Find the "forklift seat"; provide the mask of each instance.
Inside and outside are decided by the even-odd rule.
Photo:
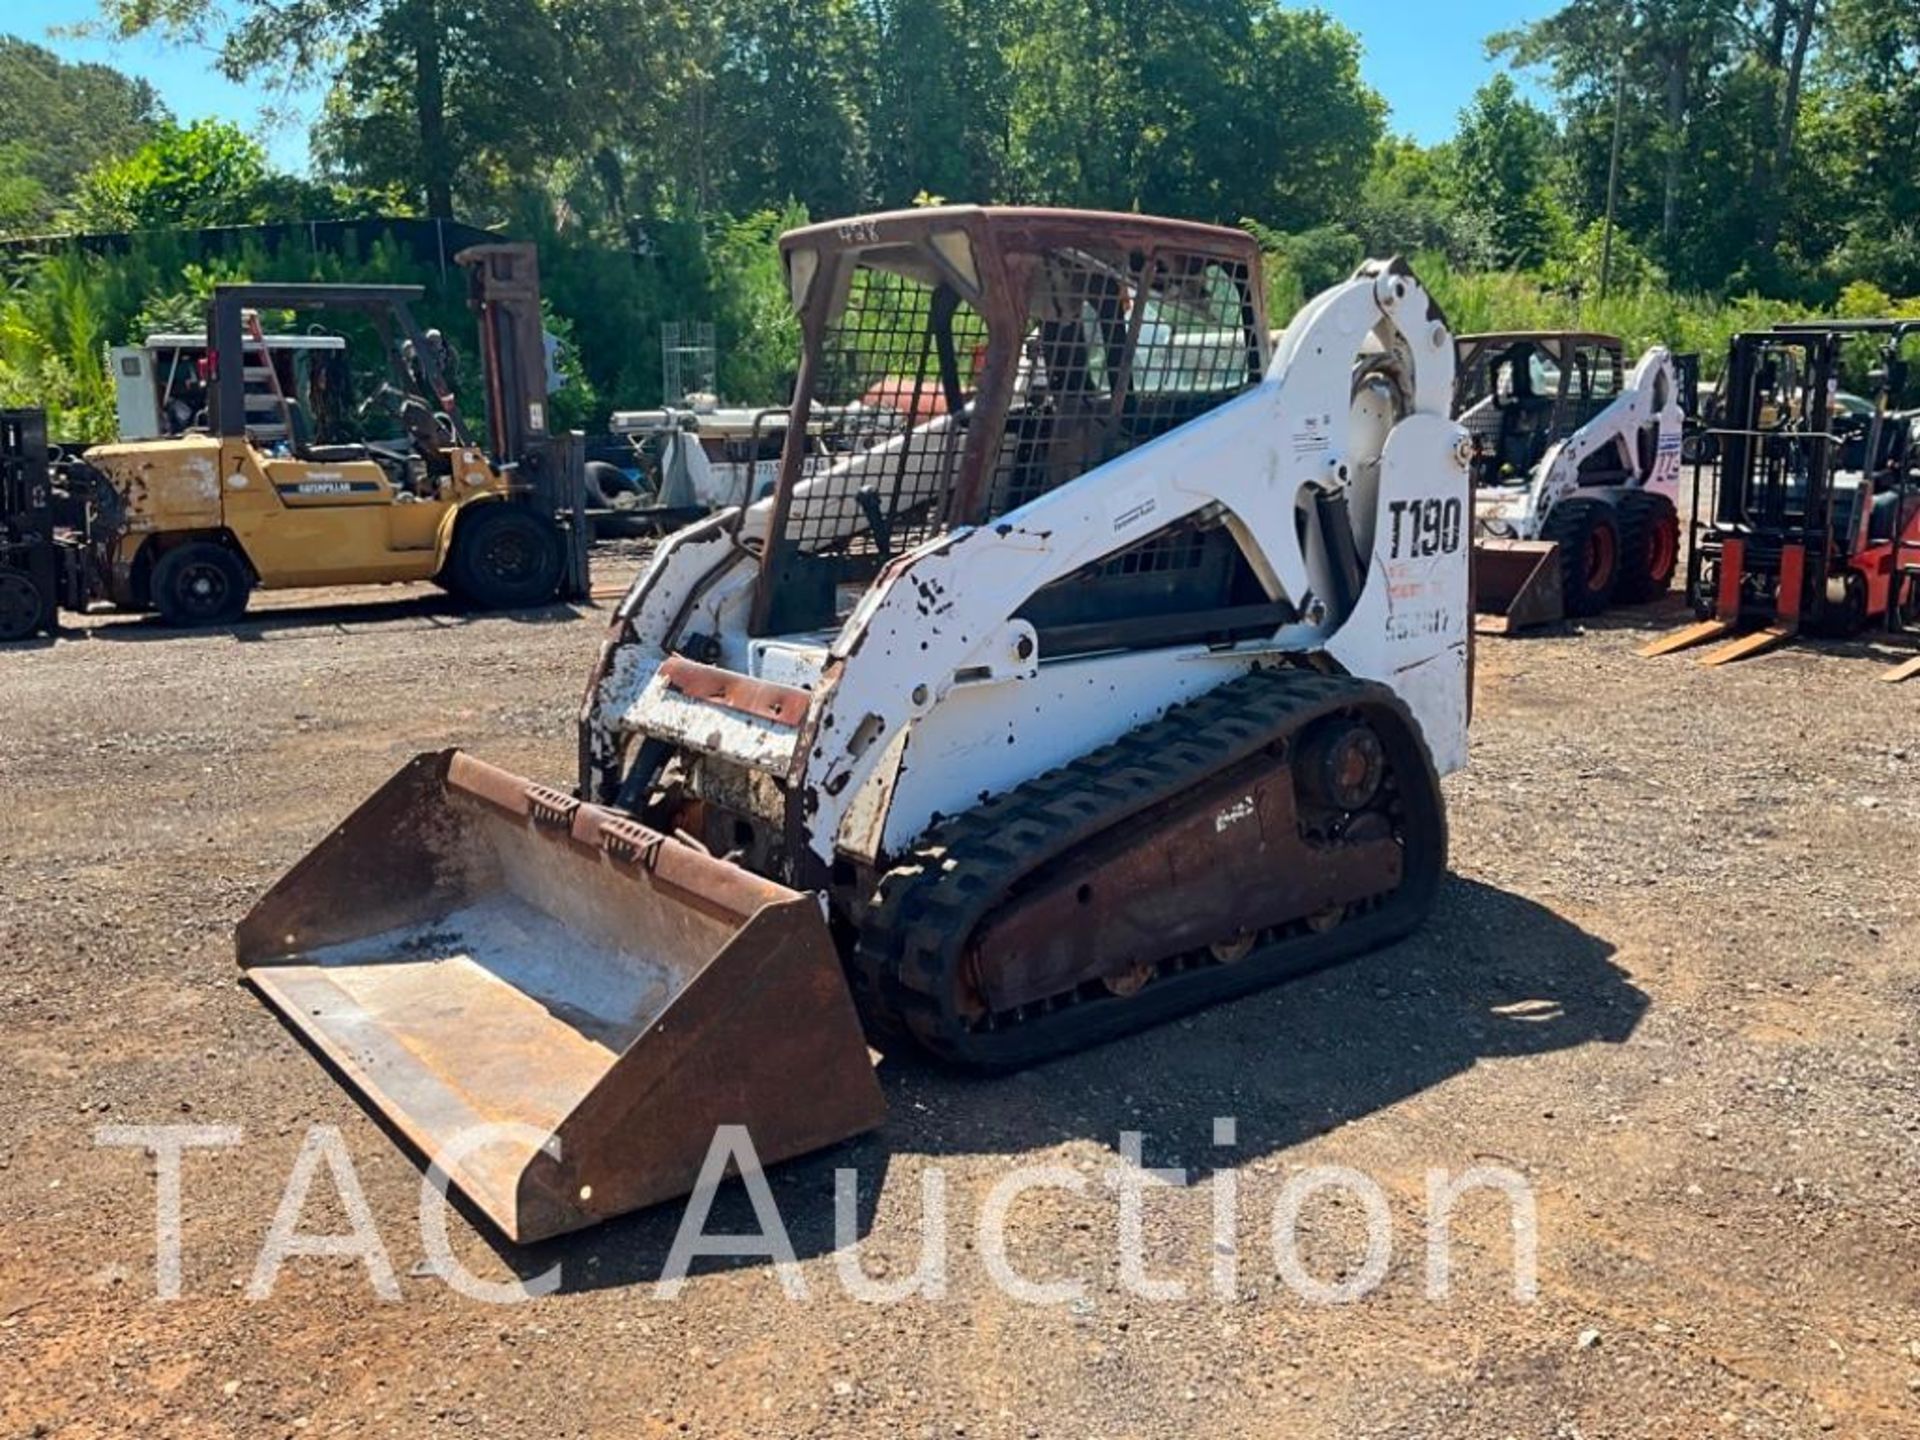
[[[1869,521],[1868,538],[1871,543],[1890,543],[1902,526],[1903,519],[1910,518],[1915,509],[1920,509],[1920,491],[1907,496],[1906,517],[1902,516],[1901,496],[1897,488],[1888,489],[1875,496]]]
[[[299,401],[288,396],[284,402],[291,420],[292,450],[297,458],[315,463],[326,464],[348,463],[372,458],[366,445],[353,443],[322,445],[313,444],[311,440],[311,428]]]
[[[329,445],[309,445],[301,447],[297,452],[298,458],[322,464],[346,463],[374,458],[366,445],[348,443]]]

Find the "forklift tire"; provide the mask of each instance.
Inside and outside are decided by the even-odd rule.
[[[1687,590],[1688,604],[1697,618],[1703,621],[1714,618],[1718,612],[1718,560],[1712,557],[1703,557],[1699,563],[1697,578],[1689,580]]]
[[[1565,613],[1570,617],[1590,617],[1603,612],[1614,598],[1622,570],[1621,538],[1613,507],[1602,500],[1569,499],[1553,507],[1541,529],[1540,539],[1555,541],[1560,548]]]
[[[1818,597],[1807,620],[1807,630],[1824,638],[1845,639],[1858,635],[1868,626],[1869,619],[1866,577],[1857,570],[1848,568],[1830,577],[1825,595]]]
[[[245,613],[253,583],[245,564],[230,548],[207,540],[184,543],[166,551],[155,564],[152,576],[152,597],[162,619],[169,626],[187,628],[231,623]]]
[[[11,643],[25,640],[50,627],[53,619],[51,597],[47,595],[28,573],[10,567],[0,567],[0,643]]]
[[[1679,526],[1676,509],[1665,495],[1635,490],[1622,496],[1617,507],[1619,527],[1619,577],[1615,593],[1618,601],[1631,604],[1656,600],[1668,593],[1677,565],[1679,550]]]
[[[514,609],[544,605],[556,597],[564,564],[561,538],[554,525],[524,506],[510,502],[492,501],[461,517],[446,566],[445,587],[467,603],[481,609]]]

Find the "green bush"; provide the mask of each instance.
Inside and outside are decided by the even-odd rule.
[[[1701,355],[1703,373],[1710,379],[1722,368],[1730,337],[1738,331],[1765,327],[1805,312],[1794,303],[1749,295],[1725,300],[1674,291],[1656,279],[1644,278],[1601,299],[1568,289],[1554,289],[1537,276],[1511,271],[1459,272],[1442,257],[1423,255],[1414,260],[1415,269],[1440,306],[1455,334],[1496,330],[1583,329],[1620,335],[1631,357],[1656,343]]]
[[[800,342],[775,241],[783,230],[806,222],[805,211],[791,206],[709,226],[683,221],[651,221],[635,243],[614,249],[539,212],[525,215],[515,230],[538,243],[547,326],[560,340],[563,385],[551,398],[555,425],[592,430],[604,427],[611,410],[661,404],[661,326],[664,321],[710,319],[715,322],[722,396],[746,404],[784,404],[790,393]],[[0,263],[0,402],[45,407],[55,434],[95,442],[114,437],[114,404],[105,351],[161,331],[200,331],[213,285],[245,281],[412,283],[426,289],[415,319],[448,335],[459,361],[457,387],[477,420],[482,396],[473,326],[460,273],[420,262],[384,238],[369,247],[319,250],[299,238],[270,251],[256,243],[204,258],[180,232],[138,234],[123,251],[101,256],[70,249]],[[350,316],[283,317],[283,323],[317,323],[340,328],[350,343],[356,393],[367,394],[383,375],[385,361],[372,328]]]
[[[660,326],[666,321],[712,319],[717,332],[720,395],[733,404],[783,404],[789,395],[801,342],[776,244],[779,233],[806,220],[805,210],[792,206],[719,222],[653,221],[618,249],[536,212],[515,226],[539,245],[548,327],[561,339],[564,385],[552,398],[555,424],[592,430],[603,427],[611,410],[661,404]],[[322,252],[296,240],[271,253],[254,244],[212,258],[195,254],[186,236],[157,231],[108,256],[71,251],[9,260],[0,278],[0,404],[43,406],[60,437],[97,442],[114,433],[114,399],[105,350],[158,331],[199,330],[212,285],[237,280],[414,283],[425,289],[416,319],[446,332],[459,359],[457,384],[475,421],[481,414],[478,356],[460,274],[419,263],[393,242]],[[1632,354],[1655,342],[1698,353],[1709,378],[1721,369],[1730,335],[1805,313],[1798,303],[1747,295],[1724,300],[1672,290],[1630,248],[1614,255],[1622,284],[1603,301],[1577,285],[1583,266],[1551,275],[1462,267],[1435,251],[1412,261],[1456,331],[1582,328],[1618,333]],[[1247,222],[1263,248],[1270,321],[1283,327],[1309,296],[1347,275],[1361,255],[1361,240],[1335,226],[1289,234]],[[369,393],[385,366],[372,328],[337,316],[320,321],[347,333],[359,395]],[[1843,315],[1920,314],[1920,298],[1901,299],[1862,281],[1844,288],[1833,310]],[[1849,352],[1849,380],[1859,389],[1868,362]],[[1595,237],[1584,233],[1571,243],[1586,248]]]
[[[114,395],[104,361],[112,325],[113,288],[102,267],[75,254],[48,259],[10,289],[0,307],[0,405],[45,407],[52,435],[67,441],[111,439],[114,431]]]

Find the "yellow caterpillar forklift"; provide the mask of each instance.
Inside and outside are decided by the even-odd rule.
[[[249,284],[217,286],[209,308],[205,423],[179,435],[92,447],[77,457],[47,456],[43,425],[22,414],[1,430],[9,473],[20,478],[0,495],[0,642],[54,629],[59,608],[82,612],[97,602],[160,614],[170,625],[217,625],[240,617],[253,590],[431,580],[478,608],[513,608],[589,596],[581,442],[549,431],[536,255],[529,244],[489,244],[460,252],[479,329],[487,434],[477,437],[462,416],[444,366],[445,342],[418,327],[410,308],[423,289],[392,285]],[[260,327],[260,310],[354,312],[369,321],[386,355],[388,377],[358,408],[363,424],[389,410],[407,438],[395,443],[318,444],[300,401],[281,383]]]

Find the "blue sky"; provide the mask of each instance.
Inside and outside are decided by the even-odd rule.
[[[1485,35],[1556,9],[1553,0],[1477,0],[1467,6],[1441,0],[1322,0],[1322,6],[1361,36],[1363,75],[1391,104],[1393,129],[1430,143],[1451,133],[1457,110],[1496,67],[1482,52]],[[49,38],[48,30],[84,22],[96,12],[92,0],[11,0],[0,30],[46,45],[69,59],[98,60],[150,80],[174,113],[184,119],[213,115],[234,120],[263,135],[278,163],[293,169],[305,168],[307,127],[319,110],[319,89],[288,89],[280,77],[265,77],[258,86],[240,87],[219,77],[206,50],[164,47],[147,41],[113,44]]]

